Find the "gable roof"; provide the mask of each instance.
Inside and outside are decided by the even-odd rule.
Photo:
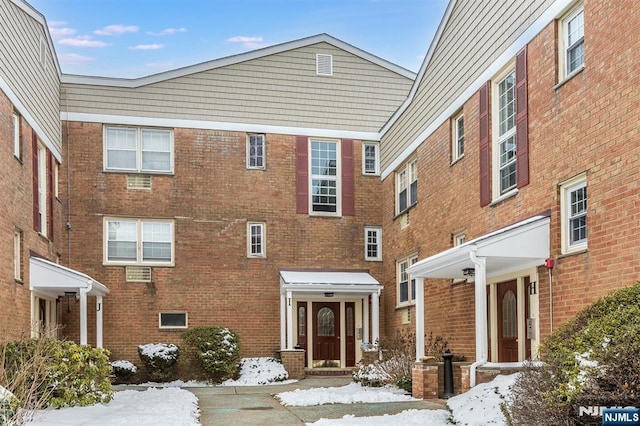
[[[244,53],[230,56],[143,77],[131,79],[75,75],[69,74],[62,74],[61,82],[65,83],[88,84],[92,85],[131,88],[135,88],[197,73],[236,64],[263,57],[324,42],[334,46],[412,80],[416,77],[415,73],[331,36],[325,33],[254,50]]]

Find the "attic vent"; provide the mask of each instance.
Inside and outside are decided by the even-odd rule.
[[[127,266],[125,270],[126,276],[126,282],[143,282],[147,283],[151,282],[151,267],[133,266]]]
[[[151,189],[152,185],[152,175],[141,175],[135,174],[137,175],[127,175],[127,189]]]
[[[332,55],[326,54],[316,54],[316,67],[317,75],[331,76],[333,75],[332,62]]]

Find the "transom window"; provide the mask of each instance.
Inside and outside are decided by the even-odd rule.
[[[584,11],[582,5],[565,18],[563,22],[564,44],[565,49],[564,51],[565,75],[568,76],[584,66],[585,57],[584,54],[585,47],[584,38]]]
[[[409,162],[402,168],[396,172],[396,185],[397,205],[396,203],[397,215],[404,212],[417,203],[417,160],[413,160]]]
[[[105,127],[105,170],[135,172],[162,173],[173,173],[173,131],[165,129],[156,129],[121,127]]]
[[[378,261],[382,260],[382,227],[365,227],[365,260],[370,261]]]
[[[160,220],[124,219],[106,219],[105,224],[105,262],[115,264],[172,265],[174,260],[173,237],[173,222]]]
[[[311,154],[310,158],[311,176],[311,211],[317,213],[325,213],[334,214],[338,213],[338,204],[339,178],[338,161],[339,155],[337,142],[329,141],[311,140]]]
[[[456,161],[464,155],[464,116],[460,114],[453,119],[452,139],[452,161]]]
[[[417,262],[418,258],[417,256],[413,256],[400,261],[397,263],[398,285],[398,304],[401,305],[413,303],[415,299],[415,280],[413,279],[409,280],[409,274],[406,272],[409,267]]]
[[[368,175],[379,175],[379,145],[376,143],[363,143],[363,174]]]
[[[247,137],[247,168],[254,169],[265,169],[265,135],[261,134],[248,134]]]
[[[561,186],[561,202],[562,228],[563,238],[562,245],[563,253],[568,253],[574,251],[583,250],[587,248],[588,227],[587,220],[587,193],[586,176],[582,175],[568,181]]]
[[[266,257],[265,242],[265,223],[248,223],[248,257]]]
[[[497,125],[498,135],[498,185],[499,195],[503,195],[510,190],[516,187],[516,124],[515,81],[515,71],[511,71],[497,83],[497,95],[498,121]]]

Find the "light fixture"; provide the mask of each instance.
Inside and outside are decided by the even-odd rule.
[[[64,294],[65,298],[66,296],[67,304],[67,313],[71,312],[70,311],[70,304],[69,299],[72,297],[76,298],[77,294],[75,291],[65,291]]]
[[[324,296],[328,298],[334,297],[334,293],[332,292],[326,292],[325,291]]]
[[[462,271],[463,275],[469,277],[474,277],[475,275],[475,268],[463,268]]]

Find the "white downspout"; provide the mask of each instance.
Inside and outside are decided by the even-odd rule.
[[[93,280],[87,280],[87,287],[84,288],[80,288],[80,344],[83,345],[87,345],[88,342],[87,337],[87,294],[92,290]]]
[[[477,247],[471,247],[470,258],[475,267],[475,314],[476,336],[476,361],[470,367],[470,387],[475,387],[476,383],[476,368],[487,363],[488,352],[487,321],[486,290],[486,258],[476,256]]]

